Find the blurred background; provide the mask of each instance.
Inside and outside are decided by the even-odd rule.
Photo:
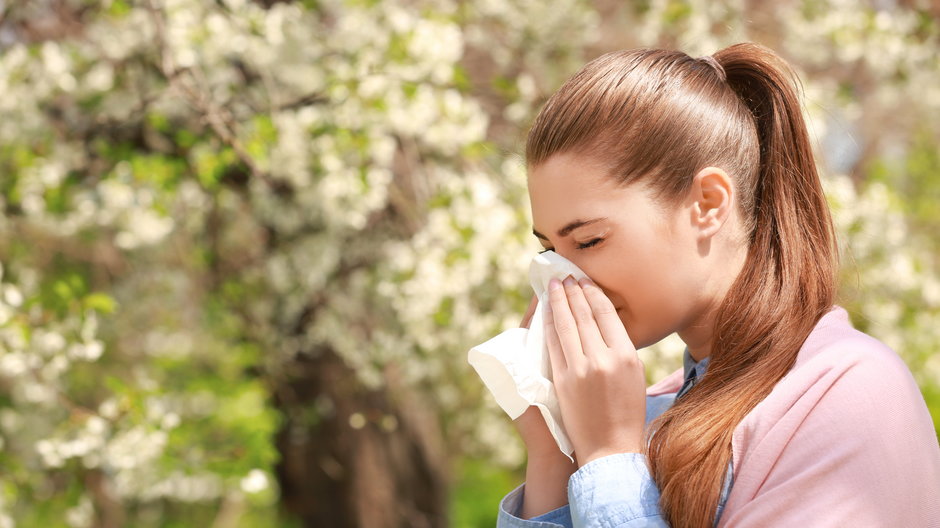
[[[935,421],[940,423],[940,118],[940,3],[936,0],[626,1],[606,0],[0,0],[0,527],[99,527],[481,527],[494,525],[499,498],[523,481],[524,451],[511,426],[465,360],[468,348],[518,323],[529,300],[528,262],[540,246],[532,234],[521,154],[526,130],[545,98],[588,60],[606,51],[643,46],[679,48],[696,57],[746,39],[770,46],[791,62],[802,77],[806,109],[843,249],[842,303],[856,326],[889,344],[904,358],[919,383]],[[681,344],[674,336],[641,352],[651,381],[681,366]]]

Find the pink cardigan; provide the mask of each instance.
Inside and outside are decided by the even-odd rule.
[[[736,427],[732,439],[733,485],[718,527],[786,526],[803,527],[833,526],[918,528],[940,526],[940,445],[923,398],[906,364],[894,351],[881,342],[853,328],[845,310],[837,306],[822,317],[800,350],[794,367]],[[647,389],[647,395],[676,393],[684,380],[682,368]]]

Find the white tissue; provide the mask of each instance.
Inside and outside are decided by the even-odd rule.
[[[543,332],[543,308],[548,301],[547,283],[553,278],[561,280],[570,275],[579,280],[588,276],[573,263],[552,251],[537,254],[531,262],[529,272],[530,282],[539,300],[528,329],[524,328],[510,329],[471,349],[468,354],[468,360],[503,410],[515,421],[530,405],[535,405],[540,411],[560,450],[571,459],[573,449],[565,430],[552,381],[550,358]]]

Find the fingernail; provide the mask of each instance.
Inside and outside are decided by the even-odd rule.
[[[554,278],[549,281],[548,288],[549,286],[549,291],[554,291],[558,289],[561,285],[561,282]]]
[[[566,286],[570,286],[572,287],[577,285],[577,283],[572,276],[569,275],[569,276],[565,278],[564,283]]]
[[[595,285],[593,281],[589,278],[586,277],[579,280],[579,283],[582,287],[593,286]]]

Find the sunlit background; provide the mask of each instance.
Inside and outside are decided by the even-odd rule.
[[[545,99],[586,61],[606,51],[642,46],[679,48],[696,57],[746,39],[769,45],[791,62],[802,77],[806,107],[843,249],[842,303],[858,327],[892,346],[906,361],[940,423],[940,34],[940,2],[905,0],[708,1],[528,0],[0,0],[0,527],[392,527],[493,526],[499,498],[523,480],[524,451],[511,426],[465,361],[468,348],[518,323],[528,302],[527,266],[535,251],[520,153],[528,125]],[[651,381],[680,366],[681,344],[674,337],[641,352]]]

